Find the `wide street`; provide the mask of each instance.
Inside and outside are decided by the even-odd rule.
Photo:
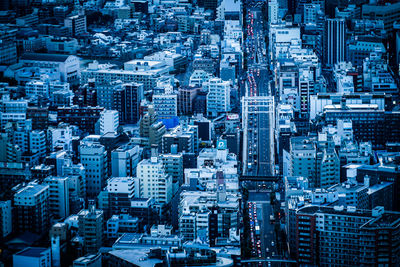
[[[270,202],[270,191],[262,191],[258,192],[251,190],[249,196],[249,202],[255,202],[257,209],[257,216],[260,227],[260,234],[262,257],[264,259],[273,258],[277,256],[277,252],[275,242],[275,237],[274,226],[270,220],[270,215],[272,215],[272,208]],[[266,266],[280,266],[276,263],[271,263],[271,265]]]

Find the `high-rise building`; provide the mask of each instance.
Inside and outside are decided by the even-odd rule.
[[[14,196],[15,220],[16,231],[19,233],[30,232],[40,234],[44,234],[48,231],[49,225],[49,185],[42,185],[31,183],[25,186],[18,190]]]
[[[64,19],[64,26],[69,29],[69,34],[72,36],[76,36],[84,34],[88,33],[87,32],[87,25],[86,16],[85,14],[80,12],[80,13],[76,15],[70,16]]]
[[[79,227],[78,232],[81,237],[83,237],[84,243],[84,249],[85,253],[93,254],[97,253],[102,245],[103,241],[103,210],[95,209],[94,205],[91,205],[88,210],[81,210],[78,214],[78,221]]]
[[[100,134],[103,135],[108,133],[112,133],[116,134],[118,132],[119,122],[119,116],[118,111],[114,110],[105,110],[101,112],[100,117]]]
[[[68,217],[70,213],[69,202],[70,201],[69,196],[69,177],[62,177],[52,176],[44,179],[44,184],[47,184],[49,187],[49,211],[51,215],[52,215],[54,219],[60,219]]]
[[[139,196],[139,179],[130,177],[114,177],[108,179],[107,183],[107,187],[109,202],[110,215],[118,215],[122,213],[126,214],[129,213],[131,205],[131,200],[134,198]]]
[[[140,156],[139,146],[132,143],[127,144],[119,147],[111,152],[111,161],[112,177],[131,177],[135,176],[137,163],[139,162]]]
[[[12,233],[12,212],[11,201],[9,200],[7,201],[0,201],[0,240],[6,237],[10,234]]]
[[[169,154],[162,154],[161,153],[160,158],[163,163],[163,165],[167,174],[172,177],[172,180],[173,184],[178,184],[179,186],[183,184],[183,154],[181,153],[171,153]]]
[[[108,168],[107,163],[107,152],[104,146],[98,143],[87,142],[80,145],[79,148],[80,158],[81,162],[85,169],[86,175],[86,188],[87,196],[92,198],[97,196],[98,194],[106,184],[106,177]]]
[[[144,114],[140,121],[140,136],[142,137],[149,138],[150,132],[150,128],[152,124],[157,122],[158,118],[153,105],[149,105],[146,114]]]
[[[162,161],[155,157],[151,157],[151,159],[145,159],[140,162],[137,167],[137,176],[140,182],[140,197],[145,198],[154,198],[155,202],[160,206],[162,206],[169,203],[172,197],[172,177],[166,174]]]
[[[284,162],[284,168],[288,170],[287,176],[299,176],[307,178],[310,180],[311,186],[325,188],[336,184],[340,182],[340,161],[334,147],[334,142],[325,135],[327,134],[319,134],[318,139],[306,137],[292,137],[290,140],[290,153],[289,160]]]
[[[17,48],[16,44],[14,40],[7,40],[0,37],[0,64],[9,65],[15,64],[17,61]]]
[[[268,24],[276,24],[278,21],[278,14],[279,4],[277,0],[269,0],[268,3]]]
[[[114,91],[113,98],[113,109],[119,112],[120,119],[120,123],[126,124],[133,124],[138,122],[140,117],[139,113],[140,103],[144,97],[143,93],[144,93],[143,85],[138,83],[125,83],[119,88]]]
[[[100,113],[105,109],[102,107],[92,107],[88,106],[86,107],[74,106],[71,107],[58,107],[57,112],[57,123],[62,122],[67,123],[71,125],[75,125],[79,127],[79,129],[86,133],[95,134],[95,126],[100,117]]]
[[[346,23],[344,19],[336,18],[332,19],[327,19],[325,24],[324,47],[324,64],[328,66],[332,66],[337,63],[345,60],[346,42]]]
[[[162,140],[162,153],[166,154],[172,152],[172,145],[177,145],[176,153],[177,152],[198,153],[198,125],[188,125],[187,127],[180,125],[163,135]]]
[[[179,88],[178,101],[178,114],[183,115],[188,115],[193,113],[194,100],[196,96],[199,89],[196,87],[189,87],[182,86]]]
[[[344,206],[327,207],[323,206],[307,206],[298,210],[296,214],[297,240],[297,260],[299,264],[326,266],[330,265],[347,266],[362,266],[383,264],[389,266],[396,266],[400,264],[400,213],[384,211],[383,207],[377,207],[372,210],[359,210],[348,205],[346,209]]]
[[[158,117],[161,119],[167,119],[178,116],[178,99],[177,94],[155,94],[157,95],[153,95],[153,102],[154,108],[157,113]]]
[[[230,111],[230,98],[231,94],[230,89],[230,81],[224,81],[219,78],[213,78],[202,84],[204,85],[202,87],[208,91],[207,98],[207,115],[211,117],[216,117],[221,113],[225,113]]]

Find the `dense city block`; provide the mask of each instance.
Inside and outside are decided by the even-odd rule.
[[[132,266],[154,267],[203,266],[207,267],[332,266],[400,266],[400,1],[394,0],[0,0],[0,266],[27,267],[70,267]]]

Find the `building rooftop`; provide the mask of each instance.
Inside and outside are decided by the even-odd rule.
[[[25,60],[44,61],[63,62],[65,62],[70,56],[71,55],[55,54],[37,53],[25,53],[21,56],[21,60]]]
[[[29,197],[34,196],[41,193],[49,187],[46,185],[32,184],[30,184],[24,187],[15,194],[15,197]]]
[[[15,255],[17,255],[27,257],[33,257],[38,258],[43,256],[43,253],[49,250],[48,248],[32,247],[28,247],[23,250],[16,253]]]
[[[163,261],[159,259],[153,258],[148,258],[149,248],[145,247],[145,248],[139,246],[132,249],[115,250],[108,252],[108,253],[114,256],[132,264],[137,266],[148,267],[152,267],[162,263]]]
[[[291,138],[290,142],[293,150],[315,150],[314,140],[312,138],[308,137],[293,137],[295,138]]]

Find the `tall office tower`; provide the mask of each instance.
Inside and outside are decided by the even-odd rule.
[[[52,215],[54,219],[60,219],[68,217],[70,213],[69,204],[70,199],[69,198],[69,177],[60,177],[52,176],[44,179],[44,184],[47,184],[49,187],[49,211],[51,215]]]
[[[85,169],[86,173],[86,188],[87,196],[91,198],[97,197],[99,193],[106,184],[106,177],[108,168],[107,163],[107,152],[104,146],[98,143],[87,142],[80,145],[79,147],[80,159]]]
[[[83,237],[84,243],[84,249],[85,253],[96,254],[102,245],[103,239],[103,210],[95,209],[95,205],[90,205],[89,209],[81,210],[78,214],[78,223],[79,227],[78,232],[81,237]]]
[[[208,116],[213,117],[217,117],[220,113],[224,113],[230,111],[230,82],[221,80],[220,78],[212,78],[207,82],[203,83],[203,87],[208,91],[207,98],[207,112]]]
[[[172,197],[172,177],[166,174],[163,164],[156,156],[152,156],[151,159],[145,159],[140,162],[137,167],[137,176],[140,182],[140,197],[145,198],[153,198],[158,206],[162,206],[169,203]]]
[[[0,240],[1,240],[11,234],[13,230],[12,223],[12,211],[11,200],[6,200],[8,201],[0,201]]]
[[[114,110],[104,110],[100,115],[100,134],[102,135],[108,133],[112,133],[116,134],[118,130],[119,124],[119,116],[118,111]]]
[[[346,40],[345,41],[346,29],[346,24],[344,19],[335,18],[333,19],[327,19],[325,23],[324,48],[324,64],[328,66],[332,66],[337,63],[345,60]]]
[[[133,124],[138,122],[140,117],[139,112],[140,103],[144,97],[144,93],[143,84],[133,83],[124,83],[121,87],[116,89],[113,94],[113,109],[118,111],[120,116],[119,118],[121,123],[125,124],[126,123]]]
[[[359,210],[354,207],[349,206],[345,207],[341,206],[330,207],[324,206],[308,206],[298,209],[296,216],[297,261],[299,265],[338,266],[373,266],[377,265],[392,266],[399,266],[400,262],[400,213],[384,211],[384,208],[379,206],[371,210]]]
[[[242,97],[242,118],[243,140],[242,158],[243,162],[243,174],[268,175],[274,175],[275,156],[274,131],[275,110],[274,99],[272,96],[257,96],[253,97]]]
[[[268,3],[268,23],[269,25],[278,23],[278,15],[279,5],[278,0],[269,0]]]
[[[47,232],[49,227],[49,185],[42,185],[31,183],[26,186],[17,191],[17,192],[14,196],[15,220],[16,231],[19,233],[30,232],[39,234],[43,234]]]
[[[137,163],[139,162],[140,156],[139,146],[132,143],[128,143],[119,147],[111,152],[111,168],[113,177],[131,177],[135,176]]]
[[[309,103],[310,95],[314,95],[314,84],[313,75],[312,71],[308,70],[302,70],[299,75],[299,85],[298,92],[300,108],[300,117],[303,118],[308,118],[309,116]]]

